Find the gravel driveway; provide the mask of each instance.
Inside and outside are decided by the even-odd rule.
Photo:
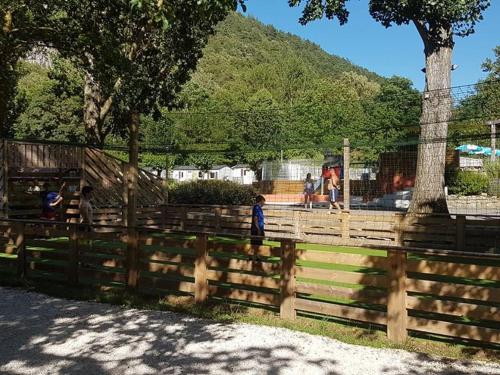
[[[131,309],[126,310],[111,305],[64,300],[15,289],[0,288],[0,374],[7,374],[141,374],[297,374],[303,375],[318,374],[386,374],[416,374],[500,374],[500,366],[489,364],[462,362],[436,359],[425,355],[396,350],[382,350],[345,344],[334,340],[283,329],[240,324],[217,323],[168,312],[143,311]]]

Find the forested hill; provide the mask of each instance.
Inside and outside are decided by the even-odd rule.
[[[381,83],[384,79],[374,73],[353,64],[346,59],[329,54],[313,43],[291,34],[279,31],[272,26],[266,26],[254,18],[243,16],[238,13],[233,13],[218,26],[217,33],[211,37],[190,83],[186,85],[187,105],[191,107],[202,103],[192,103],[193,98],[210,97],[220,94],[226,99],[230,96],[230,104],[241,103],[263,88],[269,92],[277,103],[292,104],[297,93],[313,90],[314,82],[338,79],[342,73],[350,72],[365,77],[370,81]]]
[[[338,77],[341,72],[353,71],[366,76],[372,80],[380,81],[381,77],[361,67],[354,65],[346,59],[333,55],[328,54],[317,45],[292,34],[279,31],[272,26],[266,25],[251,17],[243,16],[235,12],[219,25],[216,33],[211,39],[204,51],[204,56],[199,63],[198,71],[211,76],[220,85],[224,85],[228,80],[235,79],[245,74],[245,70],[252,69],[257,65],[262,65],[279,67],[289,61],[301,62],[317,75],[326,78]]]
[[[180,150],[174,162],[178,164],[193,164],[198,165],[250,163],[256,167],[262,160],[280,158],[280,150],[284,150],[284,157],[322,157],[324,149],[340,149],[344,138],[350,138],[356,147],[364,147],[363,157],[375,159],[377,152],[388,149],[397,141],[407,138],[406,125],[418,124],[420,109],[420,94],[413,89],[411,81],[400,77],[383,78],[342,58],[328,54],[318,46],[293,35],[281,32],[254,19],[234,13],[219,25],[216,34],[210,38],[191,80],[185,84],[173,108],[162,108],[158,116],[143,116],[141,127],[141,146],[164,150],[166,145]],[[12,136],[23,138],[85,142],[83,127],[83,73],[67,61],[56,56],[49,68],[24,62],[19,65],[19,83],[17,99],[17,118],[13,123]],[[120,116],[120,107],[107,120],[114,129],[107,142],[125,144],[123,123]],[[165,157],[159,157],[160,166],[165,164]]]

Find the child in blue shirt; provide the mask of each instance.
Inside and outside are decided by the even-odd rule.
[[[265,203],[265,198],[261,195],[256,196],[256,204],[253,206],[252,213],[251,236],[265,236],[264,225],[265,225],[264,220],[264,215],[262,207],[263,207]],[[262,239],[252,238],[251,240],[251,244],[256,245],[262,245],[263,241]]]

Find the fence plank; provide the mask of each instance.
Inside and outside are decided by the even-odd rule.
[[[79,257],[78,238],[77,227],[73,225],[70,229],[69,239],[68,270],[67,269],[68,275],[68,279],[69,283],[74,284],[78,284],[78,271]]]
[[[380,290],[360,289],[345,288],[329,285],[305,283],[303,282],[297,282],[296,289],[297,293],[303,293],[313,295],[317,295],[342,298],[363,302],[375,304],[380,304],[384,305],[387,304],[387,292]]]
[[[26,272],[26,252],[25,241],[24,230],[25,226],[21,223],[22,224],[17,225],[17,236],[15,241],[15,245],[17,252],[17,276],[20,278],[25,278]]]
[[[274,294],[238,289],[233,287],[231,288],[215,285],[210,285],[209,288],[210,292],[210,296],[220,297],[225,298],[268,305],[272,305],[277,306],[279,303],[279,296]]]
[[[207,274],[208,270],[207,265],[208,247],[207,249],[208,235],[202,233],[197,235],[196,248],[196,255],[194,275],[195,279],[195,302],[199,304],[206,302],[209,294]]]
[[[371,268],[388,269],[388,262],[386,257],[370,256],[360,255],[356,254],[340,253],[329,252],[323,251],[307,250],[298,252],[298,259],[305,261],[340,264],[358,266]]]
[[[186,281],[168,279],[160,277],[156,277],[149,275],[142,275],[139,284],[139,290],[144,293],[148,293],[143,289],[156,289],[160,290],[156,294],[162,294],[161,291],[168,291],[190,293],[194,293],[195,289],[194,283]]]
[[[218,258],[210,256],[207,258],[208,266],[211,268],[218,268],[236,270],[245,271],[249,271],[255,274],[263,276],[272,276],[280,272],[280,264],[267,262],[265,260],[261,261],[247,260],[232,258]]]
[[[386,325],[387,320],[385,312],[365,309],[353,306],[339,305],[328,303],[308,300],[300,298],[297,298],[296,303],[296,309],[302,311],[327,315],[348,319],[378,324],[382,325]]]
[[[388,274],[389,282],[387,312],[387,335],[389,340],[400,344],[405,342],[407,338],[407,320],[406,297],[406,269],[407,253],[403,251],[393,250],[388,250],[389,267]]]
[[[222,252],[236,254],[253,255],[266,256],[264,257],[275,256],[280,256],[280,250],[281,249],[263,245],[262,246],[247,244],[228,244],[220,243],[209,241],[208,246],[210,252]]]
[[[466,241],[465,240],[466,232],[465,227],[466,229],[466,217],[463,215],[457,215],[456,220],[456,250],[460,251],[464,251],[465,249],[465,245]]]
[[[480,341],[494,343],[500,343],[500,330],[456,323],[452,323],[410,316],[408,318],[408,329],[430,333],[462,338],[465,339]]]
[[[296,281],[295,277],[296,269],[296,250],[295,243],[292,241],[283,240],[281,243],[281,261],[280,290],[280,317],[284,319],[295,319],[296,315],[295,306],[295,297]]]
[[[489,280],[500,281],[500,267],[458,263],[452,263],[444,261],[411,260],[408,260],[408,272],[412,272],[442,275],[451,275],[455,277],[461,277],[473,279],[485,279]]]
[[[500,322],[500,309],[496,307],[449,301],[427,299],[423,299],[408,295],[406,304],[408,309],[416,310],[449,315],[460,316],[464,316],[475,319],[496,321]]]
[[[408,279],[407,282],[407,291],[430,294],[446,297],[453,297],[500,303],[500,288],[493,288],[460,284],[442,282],[426,280]]]
[[[387,287],[388,285],[387,277],[384,275],[376,275],[363,273],[359,273],[336,270],[330,270],[314,268],[307,268],[300,266],[297,269],[297,277],[320,280],[331,281],[352,284],[358,284],[379,287]]]
[[[276,289],[280,287],[280,283],[278,279],[274,279],[270,277],[234,272],[209,270],[207,273],[207,278],[212,281],[225,282],[237,284],[241,284],[250,286],[254,286],[267,288]]]

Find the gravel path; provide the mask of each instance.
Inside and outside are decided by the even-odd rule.
[[[361,374],[365,375],[380,374],[444,375],[459,374],[500,374],[500,366],[489,364],[450,361],[398,350],[382,350],[345,344],[331,339],[291,331],[283,329],[240,324],[215,323],[168,312],[143,311],[131,309],[126,310],[111,305],[64,300],[7,288],[0,288],[0,374],[117,374],[121,375],[134,374],[298,374],[302,375],[319,374]]]

